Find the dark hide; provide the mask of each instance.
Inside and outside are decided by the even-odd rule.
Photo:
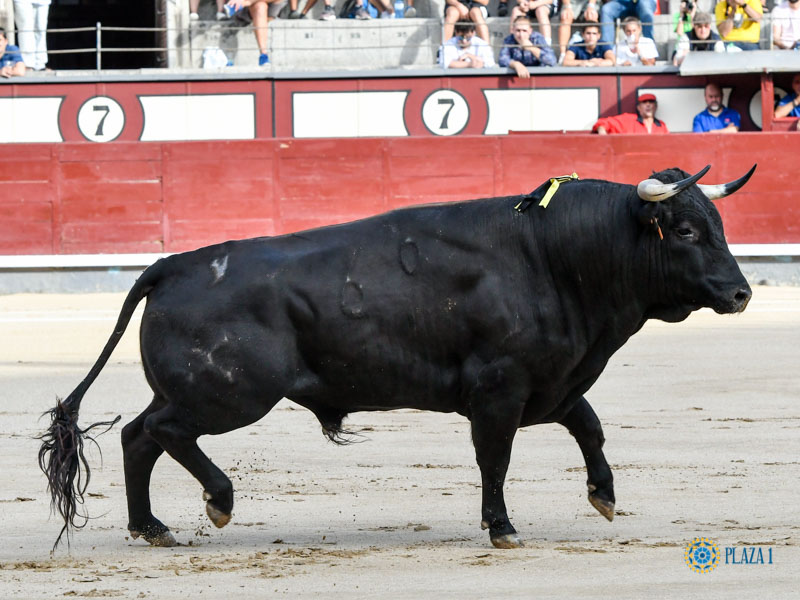
[[[564,182],[546,209],[534,204],[530,195],[423,206],[400,210],[356,222],[283,236],[229,242],[162,259],[144,272],[127,297],[115,331],[91,372],[60,408],[70,418],[56,420],[39,459],[50,480],[54,503],[70,525],[84,488],[73,483],[82,466],[77,453],[58,447],[61,439],[73,449],[80,434],[76,419],[82,396],[107,361],[139,300],[147,298],[141,329],[142,362],[154,397],[149,407],[122,430],[130,531],[157,545],[175,543],[168,530],[150,511],[149,480],[154,463],[164,449],[203,484],[209,516],[218,527],[228,522],[233,504],[232,482],[197,448],[197,436],[224,433],[259,420],[284,396],[314,412],[329,437],[340,440],[342,419],[350,412],[410,408],[459,413],[469,419],[483,484],[482,521],[496,547],[520,545],[503,500],[503,485],[516,429],[537,423],[560,422],[575,436],[586,458],[591,503],[609,519],[614,515],[612,474],[602,452],[603,436],[599,421],[583,396],[602,372],[610,356],[650,318],[678,321],[704,306],[727,314],[745,309],[751,290],[727,248],[718,211],[695,186],[657,205],[640,200],[634,186],[588,180]],[[664,183],[680,180],[688,174],[674,169],[654,175]],[[513,209],[527,198],[531,203],[523,213]]]

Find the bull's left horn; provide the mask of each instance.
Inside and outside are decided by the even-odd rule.
[[[721,199],[739,190],[750,178],[754,172],[758,164],[754,164],[752,168],[742,177],[734,181],[723,184],[713,185],[708,185],[698,184],[698,188],[711,200]]]
[[[661,202],[679,193],[693,184],[697,181],[710,169],[710,165],[708,165],[696,174],[685,179],[674,183],[664,183],[655,179],[646,179],[639,183],[637,187],[637,191],[640,198],[646,201],[653,202]]]

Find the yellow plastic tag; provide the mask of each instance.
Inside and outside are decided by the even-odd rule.
[[[561,176],[550,179],[550,186],[539,204],[540,207],[546,208],[559,187],[561,182],[579,179],[578,174],[574,172],[570,175]]]

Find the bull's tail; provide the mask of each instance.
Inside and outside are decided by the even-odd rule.
[[[48,479],[48,490],[51,496],[51,509],[58,512],[64,520],[64,524],[54,545],[54,550],[66,532],[68,541],[71,529],[84,527],[88,519],[87,514],[79,514],[78,507],[84,503],[84,495],[90,479],[90,469],[84,453],[84,445],[87,440],[95,442],[90,433],[93,429],[105,427],[106,431],[121,419],[119,415],[111,421],[95,423],[83,429],[78,426],[78,413],[83,396],[102,370],[125,331],[137,305],[154,287],[162,276],[164,260],[160,260],[146,270],[138,279],[125,299],[115,327],[102,352],[85,378],[65,400],[58,398],[56,406],[46,413],[51,417],[51,425],[39,438],[42,442],[38,457],[39,465]]]

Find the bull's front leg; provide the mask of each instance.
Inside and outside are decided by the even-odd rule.
[[[495,547],[504,549],[522,547],[522,543],[515,529],[510,522],[504,500],[503,487],[509,463],[514,436],[520,424],[527,392],[515,384],[516,379],[504,364],[493,363],[482,368],[470,396],[470,417],[472,428],[472,436],[482,480],[482,516],[481,527],[489,530],[491,542]]]
[[[578,443],[585,460],[587,471],[588,498],[593,507],[611,522],[614,516],[615,497],[613,487],[613,476],[602,449],[605,440],[599,419],[586,399],[582,397],[566,416],[558,422],[569,430]]]

